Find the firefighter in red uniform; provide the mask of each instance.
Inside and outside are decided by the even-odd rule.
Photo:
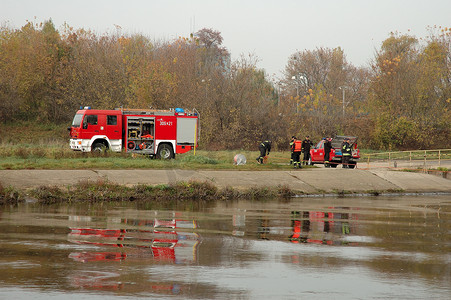
[[[292,146],[293,160],[294,168],[302,168],[300,161],[300,157],[302,150],[302,141],[295,138]]]
[[[292,138],[289,145],[290,145],[291,153],[290,165],[292,165],[294,161],[294,150],[293,152],[294,148],[294,142],[296,139],[295,135],[294,137],[293,135]]]

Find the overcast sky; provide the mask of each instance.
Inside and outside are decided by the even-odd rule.
[[[224,38],[223,45],[231,52],[233,61],[241,55],[255,54],[260,60],[257,67],[264,68],[269,75],[281,76],[290,55],[300,50],[312,50],[318,47],[342,47],[349,62],[356,66],[367,66],[374,55],[375,51],[392,31],[411,34],[417,37],[426,37],[428,33],[427,26],[436,26],[451,27],[451,0],[324,0],[320,1],[290,0],[189,0],[4,0],[0,0],[0,23],[17,29],[23,26],[27,20],[40,22],[51,18],[58,30],[65,21],[72,27],[90,29],[99,34],[116,32],[116,25],[120,25],[123,33],[132,34],[137,33],[156,39],[172,40],[180,36],[189,36],[190,32],[205,28],[211,28],[220,32]]]

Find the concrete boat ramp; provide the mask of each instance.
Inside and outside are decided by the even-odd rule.
[[[436,192],[451,193],[451,180],[432,175],[421,173],[394,171],[383,169],[368,170],[356,169],[309,168],[300,170],[280,171],[251,171],[229,170],[189,170],[171,169],[163,170],[145,169],[123,170],[0,170],[0,182],[4,187],[11,186],[18,189],[26,189],[41,186],[68,186],[84,180],[95,181],[103,179],[113,182],[130,186],[140,184],[155,185],[194,180],[204,182],[211,182],[220,188],[229,187],[240,189],[246,189],[254,187],[271,187],[281,185],[286,186],[293,190],[308,194],[338,193],[343,192],[361,193],[376,192],[382,193],[389,192],[398,192],[421,193]]]

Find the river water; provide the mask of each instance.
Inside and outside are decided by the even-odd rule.
[[[2,207],[0,217],[0,299],[165,299],[169,298],[198,299],[451,299],[451,197],[447,195],[342,198],[294,198],[288,201],[219,201],[207,204],[187,203],[159,206],[143,203],[113,203],[74,205],[42,206],[30,203],[12,207]]]

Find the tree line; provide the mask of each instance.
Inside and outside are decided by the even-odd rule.
[[[59,31],[49,19],[41,24],[28,22],[20,29],[0,27],[0,117],[3,124],[19,121],[69,123],[79,106],[89,105],[95,108],[110,109],[118,107],[167,109],[177,107],[198,109],[201,117],[201,146],[206,149],[254,149],[262,139],[271,139],[277,149],[287,149],[290,137],[310,135],[314,140],[339,134],[357,135],[365,147],[381,149],[448,148],[451,134],[451,28],[431,28],[430,36],[421,40],[409,35],[393,33],[384,41],[368,67],[356,67],[347,61],[342,48],[321,48],[296,52],[289,57],[281,80],[275,81],[269,78],[264,70],[257,68],[258,58],[250,54],[231,62],[229,50],[224,46],[221,32],[204,28],[187,37],[181,37],[172,41],[154,41],[140,34],[126,35],[119,33],[99,35],[88,30],[71,28],[67,23]]]

